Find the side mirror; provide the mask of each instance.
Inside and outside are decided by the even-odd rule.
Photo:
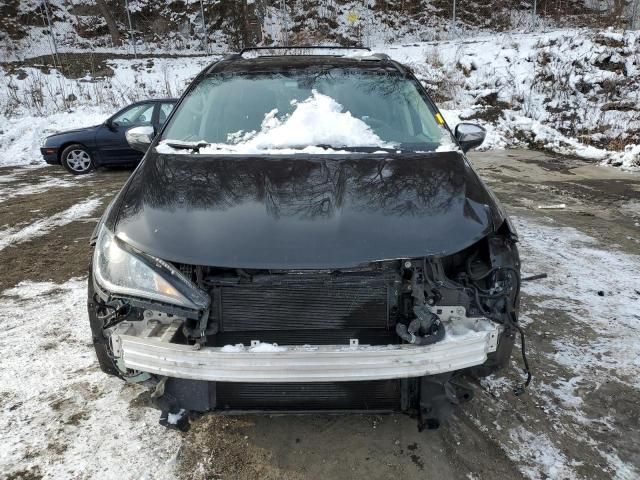
[[[141,152],[145,153],[152,142],[155,135],[153,126],[139,126],[127,130],[125,134],[126,139],[130,147]]]
[[[112,119],[110,118],[106,120],[105,120],[104,124],[108,129],[113,130],[115,129],[117,125],[113,123]]]
[[[484,141],[486,137],[486,130],[482,127],[478,125],[469,123],[459,123],[455,129],[455,136],[463,151],[466,152],[481,145]]]

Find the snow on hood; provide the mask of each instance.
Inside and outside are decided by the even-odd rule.
[[[355,117],[334,99],[314,90],[311,96],[303,101],[292,100],[291,104],[296,107],[291,114],[278,118],[278,109],[274,109],[265,115],[260,131],[236,132],[228,136],[228,143],[209,144],[205,141],[199,142],[208,145],[199,149],[200,154],[256,154],[275,153],[279,154],[318,153],[346,153],[348,152],[319,147],[317,145],[330,145],[334,147],[367,147],[396,148],[395,144],[383,141],[363,120]],[[187,149],[176,149],[166,144],[174,142],[164,140],[156,147],[157,153],[174,154],[188,154],[193,152]]]

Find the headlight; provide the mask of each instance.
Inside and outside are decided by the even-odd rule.
[[[511,219],[507,214],[505,217],[505,221],[508,228],[511,233],[515,239],[517,241],[519,237],[516,228]]]
[[[192,309],[205,309],[209,303],[209,297],[172,266],[161,260],[136,251],[117,238],[103,226],[99,233],[94,253],[93,264],[94,277],[99,286],[111,293],[145,298],[173,304]]]

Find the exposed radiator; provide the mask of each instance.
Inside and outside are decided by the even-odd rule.
[[[398,410],[400,406],[400,380],[387,380],[382,381],[303,383],[215,383],[216,409],[229,410],[340,410],[344,409],[359,410]]]
[[[300,329],[380,328],[385,328],[387,324],[386,290],[384,286],[372,288],[364,287],[321,286],[269,287],[251,286],[253,287],[222,287],[222,330],[227,331]]]
[[[397,338],[389,322],[388,303],[388,287],[383,281],[363,283],[351,282],[328,282],[288,283],[287,285],[253,284],[220,287],[218,304],[219,332],[213,340],[213,344],[247,343],[254,339],[266,342],[274,342],[282,344],[347,344],[350,338],[358,338],[361,343],[379,344],[396,343]]]

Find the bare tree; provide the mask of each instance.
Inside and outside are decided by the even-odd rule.
[[[629,2],[626,0],[615,0],[614,4],[615,6],[616,12],[614,12],[618,15],[623,16],[625,12],[627,5]]]
[[[635,29],[638,28],[638,18],[640,15],[640,0],[634,0],[631,8],[630,19],[630,25],[631,29]]]
[[[117,24],[109,8],[104,0],[95,0],[99,10],[106,23],[114,45],[121,45],[121,38],[120,33],[118,29]]]

